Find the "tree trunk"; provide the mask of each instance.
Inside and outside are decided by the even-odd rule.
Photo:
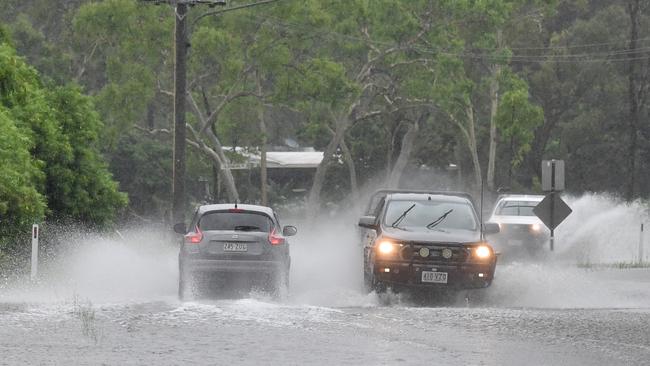
[[[399,181],[408,162],[414,146],[414,142],[417,137],[420,122],[426,120],[429,114],[425,114],[408,127],[408,129],[402,139],[399,155],[394,165],[387,183],[387,188],[399,188]]]
[[[148,103],[147,108],[146,120],[147,128],[152,131],[155,127],[155,103],[154,105],[155,98]]]
[[[353,200],[356,200],[358,197],[358,186],[356,173],[356,169],[352,155],[345,141],[345,136],[341,140],[340,145],[342,152],[348,168],[350,179],[351,195]]]
[[[467,137],[468,147],[470,151],[472,159],[474,171],[476,188],[480,189],[482,182],[482,177],[479,158],[478,159],[477,143],[475,133],[475,117],[473,108],[470,103],[466,108],[466,112],[468,123],[468,132]]]
[[[332,160],[332,157],[344,136],[347,125],[347,121],[335,121],[335,127],[334,134],[331,139],[324,152],[323,159],[317,168],[314,177],[307,204],[308,214],[313,215],[317,213],[320,205],[320,195],[324,182],[327,170]]]
[[[239,201],[239,195],[235,184],[235,180],[228,164],[228,160],[223,151],[223,147],[216,133],[216,127],[215,123],[207,124],[206,119],[201,112],[196,102],[189,92],[187,96],[194,111],[197,118],[201,121],[201,125],[208,126],[210,127],[204,129],[204,133],[212,143],[212,147],[208,147],[202,140],[197,132],[189,125],[186,127],[192,131],[195,141],[199,148],[206,152],[214,162],[218,164],[220,174],[227,190],[229,199],[231,202],[235,202]],[[210,114],[210,108],[204,95],[204,100],[206,104],[206,109]]]
[[[489,89],[491,103],[490,116],[490,137],[487,173],[487,181],[488,189],[492,191],[496,191],[495,180],[496,159],[497,139],[497,134],[496,117],[499,99],[499,79],[502,66],[499,64],[495,64],[491,66],[492,76]],[[501,30],[497,30],[497,51],[501,50]]]
[[[211,129],[207,129],[206,134],[211,140],[214,146],[215,147],[211,149],[215,155],[219,160],[215,160],[220,164],[220,174],[225,185],[228,195],[229,200],[232,202],[239,202],[239,195],[236,187],[235,180],[230,169],[228,165],[228,160],[223,151],[222,145],[216,135],[212,131]]]
[[[454,114],[449,114],[449,118],[455,123],[460,130],[464,138],[472,159],[476,187],[480,189],[482,182],[482,178],[480,166],[480,162],[478,158],[477,145],[475,133],[475,124],[473,107],[469,99],[465,108],[465,123],[457,118]]]
[[[392,130],[389,128],[387,128],[388,138],[387,145],[386,158],[385,181],[389,181],[393,163],[392,162],[394,150],[394,136],[396,129]]]
[[[267,178],[267,131],[264,113],[264,104],[261,100],[258,111],[259,125],[262,138],[260,149],[260,181],[261,201],[261,205],[266,206],[268,205]],[[257,92],[261,99],[262,91],[262,87],[259,72],[256,72]]]

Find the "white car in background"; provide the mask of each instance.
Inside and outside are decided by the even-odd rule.
[[[488,222],[499,224],[500,229],[499,233],[491,235],[490,238],[494,246],[496,251],[500,252],[506,259],[521,256],[534,256],[543,252],[548,242],[550,236],[550,232],[538,217],[534,214],[533,209],[544,199],[544,195],[504,195],[499,197],[496,203],[491,216]]]

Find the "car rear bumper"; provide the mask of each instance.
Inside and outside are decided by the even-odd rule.
[[[183,271],[192,272],[212,272],[221,273],[225,272],[242,273],[269,273],[267,274],[278,273],[287,267],[283,262],[277,261],[247,260],[227,260],[205,259],[187,259],[185,260],[181,260],[180,266]]]
[[[421,264],[404,262],[386,261],[375,262],[374,270],[375,279],[387,285],[394,287],[422,288],[441,289],[467,289],[484,288],[490,286],[494,276],[496,261],[485,263],[470,263],[453,265],[445,264]],[[422,271],[440,272],[447,273],[447,283],[431,283],[422,281]],[[389,271],[386,272],[387,267]]]

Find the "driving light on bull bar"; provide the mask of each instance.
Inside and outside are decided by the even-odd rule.
[[[491,250],[488,246],[482,245],[481,245],[475,248],[475,254],[478,258],[485,259],[490,257],[491,255]]]
[[[387,241],[383,241],[379,244],[378,249],[380,253],[385,255],[390,254],[394,252],[396,248],[394,243]]]

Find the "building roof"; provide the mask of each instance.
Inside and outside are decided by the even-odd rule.
[[[267,152],[267,168],[317,168],[323,158],[323,152],[314,151],[300,152],[295,152]],[[259,164],[260,162],[260,156],[255,154],[250,156],[250,161]]]
[[[267,153],[267,169],[280,168],[288,168],[292,169],[303,168],[317,168],[323,159],[323,152],[317,151],[271,151]],[[244,163],[234,163],[230,164],[230,170],[236,170],[250,169],[260,165],[261,158],[259,153],[244,150],[236,147],[235,151],[249,160]],[[224,150],[229,149],[224,146]]]

